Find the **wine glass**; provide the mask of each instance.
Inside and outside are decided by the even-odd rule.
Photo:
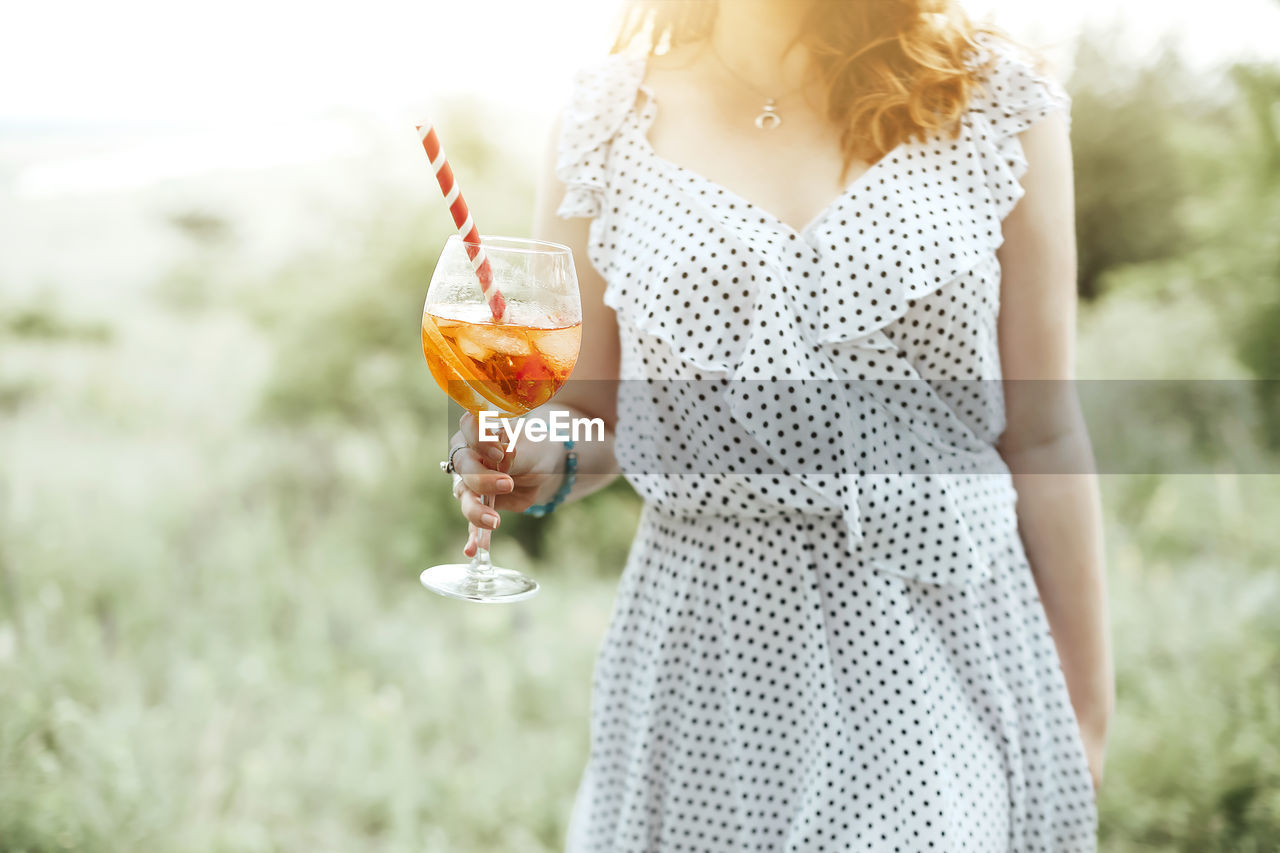
[[[581,311],[577,280],[571,249],[558,244],[531,240],[483,236],[480,242],[492,268],[493,284],[506,300],[506,314],[501,322],[496,322],[481,290],[467,244],[456,234],[448,239],[433,274],[426,299],[422,322],[423,351],[433,377],[451,398],[477,418],[482,409],[504,417],[518,417],[546,403],[568,379],[577,360],[581,337]],[[479,529],[477,555],[468,563],[436,565],[423,571],[419,579],[425,587],[439,594],[478,602],[501,603],[520,601],[537,593],[538,582],[517,571],[492,565],[489,552],[491,530]],[[494,497],[485,495],[484,504],[492,509]]]

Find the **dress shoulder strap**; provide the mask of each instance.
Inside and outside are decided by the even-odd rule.
[[[987,125],[993,144],[1018,179],[1028,168],[1017,135],[1051,114],[1061,112],[1070,121],[1070,97],[1058,82],[1038,68],[1034,61],[1023,51],[1006,41],[983,35],[978,41],[985,52],[977,60],[986,66],[980,90],[969,105],[969,113]]]
[[[612,55],[602,61],[583,68],[574,76],[571,100],[563,111],[557,145],[556,174],[567,190],[557,213],[563,218],[582,217],[593,218],[599,214],[605,189],[608,184],[608,155],[611,144],[634,105],[645,71],[645,60],[640,57]]]

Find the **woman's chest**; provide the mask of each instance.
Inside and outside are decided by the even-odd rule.
[[[627,359],[636,375],[677,379],[689,372],[816,379],[903,378],[990,379],[997,376],[995,334],[999,284],[999,226],[978,203],[987,191],[981,172],[967,168],[950,143],[921,143],[897,148],[845,192],[824,200],[820,211],[799,230],[705,176],[657,157],[644,133],[648,118],[642,111],[629,120],[610,148],[603,213],[593,226],[592,259],[607,282],[606,301],[638,335]]]
[[[806,108],[778,106],[776,123],[754,126],[760,108],[740,104],[733,110],[681,103],[677,98],[674,104],[655,111],[645,139],[654,157],[701,178],[797,232],[804,229],[869,168],[859,160],[846,167],[839,133]]]

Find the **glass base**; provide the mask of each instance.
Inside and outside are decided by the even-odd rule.
[[[493,567],[488,572],[474,572],[470,564],[445,564],[431,567],[421,572],[420,581],[424,587],[443,596],[483,603],[511,603],[531,598],[539,591],[539,584],[531,578],[515,570]]]

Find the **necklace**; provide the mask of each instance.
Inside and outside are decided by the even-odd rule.
[[[777,109],[777,101],[788,98],[799,92],[804,87],[799,87],[779,97],[769,97],[733,69],[723,58],[712,42],[710,45],[713,56],[726,72],[744,86],[764,99],[761,111],[754,119],[755,127],[762,130],[773,130],[782,124],[782,118]]]

